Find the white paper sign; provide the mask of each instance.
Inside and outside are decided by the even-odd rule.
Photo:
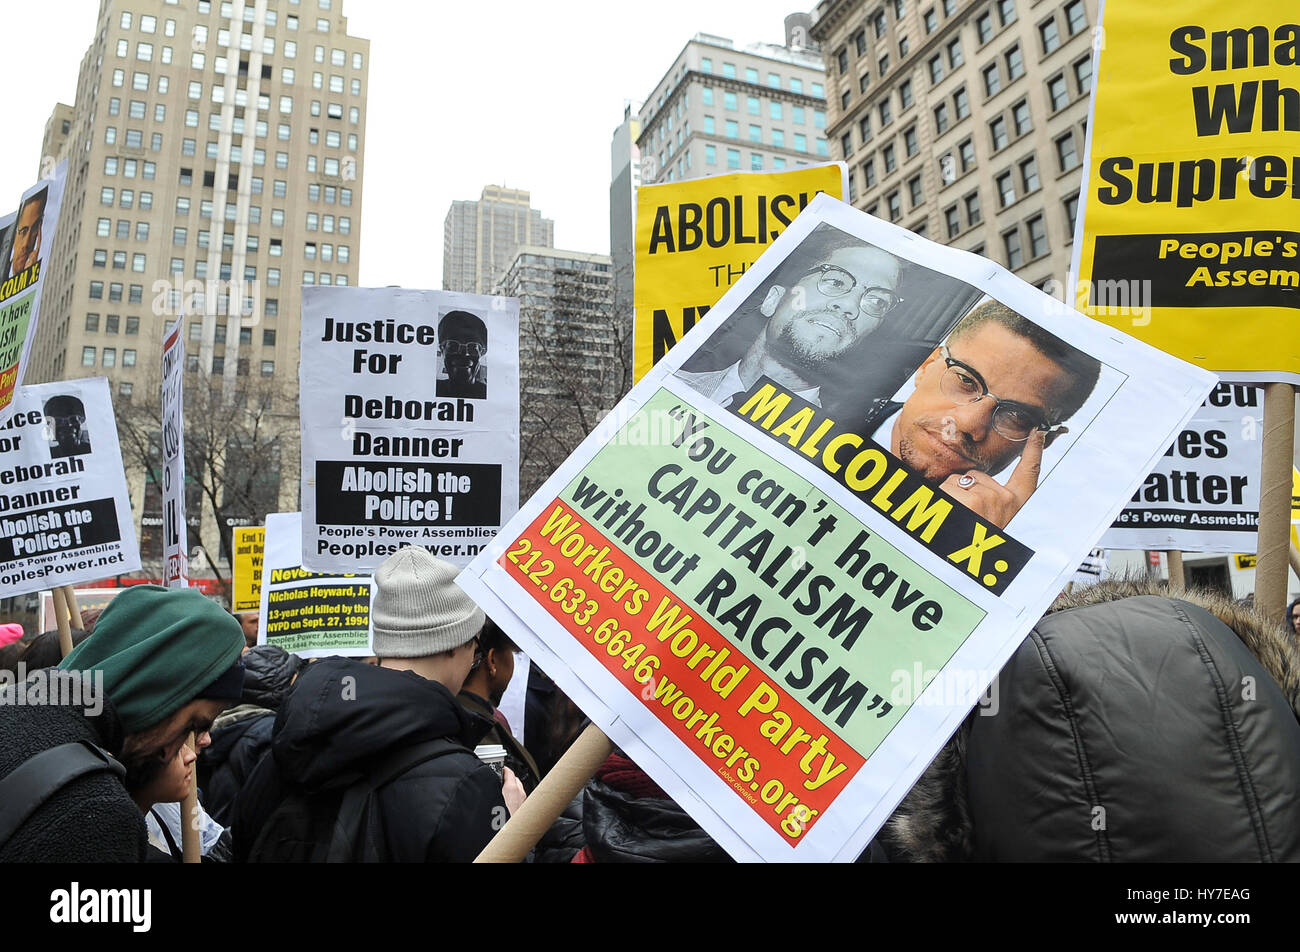
[[[0,598],[66,585],[74,585],[139,570],[140,561],[108,384],[102,377],[18,388],[7,422],[0,426]]]
[[[1215,377],[1084,318],[985,259],[930,242],[821,195],[579,448],[457,581],[607,734],[738,860],[854,860],[960,722],[1211,388]]]
[[[1249,385],[1219,383],[1183,431],[1175,439],[1101,541],[1109,548],[1214,552],[1253,553],[1257,550],[1259,498],[1263,425],[1261,389]]]
[[[162,359],[162,434],[163,468],[162,502],[163,508],[163,579],[166,587],[189,587],[187,527],[185,508],[185,466],[184,443],[183,382],[185,359],[185,345],[182,333],[183,322],[178,320],[164,340]]]
[[[517,508],[519,427],[518,300],[436,291],[325,287],[305,287],[301,335],[303,562],[318,571],[372,570],[402,545],[415,544],[456,565],[466,565]]]

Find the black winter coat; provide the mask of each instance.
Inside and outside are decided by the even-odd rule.
[[[950,861],[1239,862],[1300,860],[1300,822],[1296,791],[1300,789],[1300,659],[1293,636],[1241,606],[1207,593],[1171,593],[1146,581],[1105,582],[1062,597],[1038,623],[996,680],[995,706],[971,714],[879,833],[894,860]]]
[[[0,849],[0,862],[141,862],[146,858],[147,836],[142,814],[118,779],[106,772],[95,772],[70,782],[45,801]],[[51,705],[18,706],[11,703],[0,704],[0,779],[7,776],[28,758],[41,751],[69,742],[89,741],[119,757],[124,736],[119,718],[107,697],[101,695],[104,709],[95,716],[85,716],[83,707]],[[81,678],[81,672],[39,671],[52,687],[56,679]],[[16,685],[6,689],[12,702]]]
[[[472,748],[491,725],[464,710],[444,686],[409,672],[386,669],[347,659],[326,659],[307,666],[277,716],[270,753],[263,757],[236,800],[233,813],[235,860],[245,861],[265,822],[284,796],[295,791],[317,799],[335,797],[396,751],[432,740],[450,739],[462,748],[417,765],[374,794],[384,859],[402,862],[466,862],[475,858],[508,816],[497,775],[473,755]]]
[[[212,743],[198,755],[198,778],[204,806],[211,817],[224,825],[229,825],[234,800],[257,764],[270,748],[276,711],[249,705],[241,716],[225,722],[226,714],[219,718],[211,734]]]

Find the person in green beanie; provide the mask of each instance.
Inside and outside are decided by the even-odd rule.
[[[211,741],[207,734],[213,720],[242,694],[244,636],[238,621],[196,590],[135,585],[114,599],[98,621],[94,633],[63,660],[40,704],[16,688],[0,692],[0,804],[33,801],[16,828],[0,829],[0,862],[142,861],[147,853],[144,821],[120,775],[124,766],[127,784],[154,775],[175,757],[191,732],[200,750]],[[51,791],[26,781],[43,752],[78,744],[116,759],[120,766],[81,773]],[[75,680],[81,692],[55,690]]]

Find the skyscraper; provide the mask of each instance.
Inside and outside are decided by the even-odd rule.
[[[517,248],[522,245],[554,247],[554,222],[541,216],[540,211],[531,208],[530,194],[526,191],[493,185],[484,186],[479,200],[454,201],[444,221],[443,289],[470,293],[489,294],[513,259]]]
[[[823,63],[820,54],[807,42],[807,14],[795,14],[786,20],[786,45],[758,42],[742,49],[726,38],[700,33],[687,43],[641,107],[639,139],[642,181],[652,184],[735,170],[784,169],[828,159]]]
[[[633,114],[632,107],[629,103],[625,108],[623,120],[614,133],[611,142],[610,231],[610,256],[612,260],[616,310],[630,319],[633,303],[634,231],[636,192],[641,183],[640,154],[637,144],[641,123]]]
[[[1040,287],[1064,278],[1069,263],[1079,194],[1092,73],[1092,33],[1097,21],[1097,0],[1066,0],[1031,3],[1025,0],[824,0],[815,9],[812,32],[827,53],[829,134],[833,154],[849,165],[850,200],[858,207],[938,241],[983,254]]]
[[[615,311],[610,256],[521,245],[494,291],[520,300],[520,499],[529,497],[590,432],[631,385],[630,320]]]
[[[369,41],[348,35],[341,0],[134,0],[128,8],[103,0],[95,37],[82,60],[74,104],[56,104],[45,131],[44,155],[70,161],[63,211],[27,383],[104,374],[112,384],[119,413],[134,398],[155,397],[163,331],[184,311],[188,371],[232,403],[254,381],[274,380],[296,393],[301,284],[353,285],[357,281]],[[269,506],[280,488],[293,506],[294,481],[272,480]],[[154,509],[147,484],[142,512]],[[249,512],[240,518],[260,519],[265,512]],[[295,404],[282,409],[296,419]]]

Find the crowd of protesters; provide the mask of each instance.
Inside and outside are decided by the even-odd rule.
[[[458,569],[413,545],[391,556],[374,573],[373,658],[326,658],[307,662],[257,638],[257,617],[234,617],[196,590],[131,586],[73,635],[73,651],[61,659],[57,632],[9,637],[0,650],[0,861],[181,861],[183,803],[197,788],[193,818],[203,862],[471,861],[548,774],[585,725],[585,717],[544,673],[532,666],[521,741],[498,708],[514,674],[516,645],[454,582]],[[1285,628],[1268,622],[1247,606],[1196,591],[1172,594],[1154,582],[1122,579],[1063,595],[1032,631],[994,684],[998,704],[974,709],[860,857],[863,862],[990,860],[1300,860],[1300,821],[1294,814],[1294,791],[1300,787],[1300,659],[1294,634],[1300,599],[1288,607]],[[726,862],[728,854],[653,780],[617,748],[529,854],[530,862]],[[17,697],[41,679],[41,702]]]

